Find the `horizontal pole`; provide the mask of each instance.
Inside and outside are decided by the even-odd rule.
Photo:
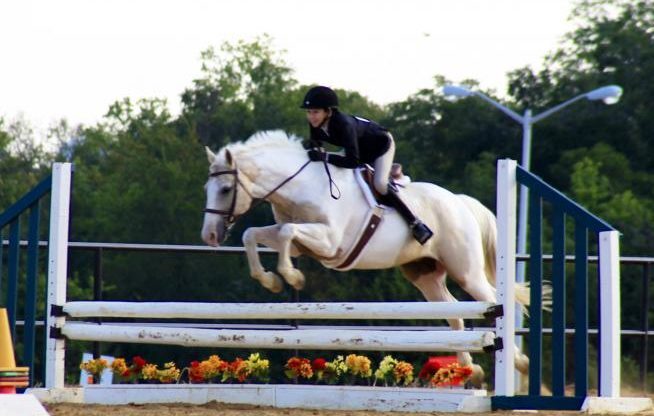
[[[245,247],[237,246],[228,246],[214,247],[199,245],[175,245],[153,244],[108,243],[100,242],[69,242],[69,248],[79,250],[93,250],[102,249],[120,251],[180,252],[195,253],[220,254],[245,254]],[[620,264],[654,264],[654,257],[642,256],[619,256]],[[277,254],[277,252],[269,248],[263,247],[257,247],[257,251],[263,255]],[[515,258],[519,261],[529,260],[530,256],[526,254],[517,253]],[[598,263],[598,256],[588,256],[588,261],[592,263]],[[546,261],[552,261],[552,254],[543,254],[542,259]],[[570,263],[575,260],[575,255],[566,255],[565,260]],[[47,247],[49,242],[42,240],[38,242],[39,247]],[[18,246],[27,248],[28,244],[27,240],[21,240]],[[9,246],[9,240],[2,240],[3,246]]]
[[[64,305],[64,311],[71,317],[108,317],[170,319],[342,319],[346,320],[387,319],[404,319],[408,320],[421,319],[450,319],[454,318],[471,319],[483,319],[484,315],[493,304],[488,302],[397,302],[331,303],[202,303],[180,302],[70,302]]]
[[[67,338],[73,340],[168,345],[176,345],[188,347],[202,347],[258,349],[350,350],[365,351],[460,352],[482,352],[484,347],[494,344],[494,332],[462,331],[368,331],[346,330],[291,330],[287,331],[227,330],[219,330],[188,328],[136,327],[124,327],[94,324],[68,323],[62,329],[62,334]]]
[[[280,329],[285,330],[298,329],[302,330],[309,329],[345,329],[365,331],[370,330],[383,330],[387,331],[391,330],[426,331],[451,331],[450,326],[402,326],[396,325],[392,326],[380,325],[298,325],[264,324],[224,323],[191,323],[169,322],[147,322],[148,326],[157,327],[184,327],[199,328],[222,329]],[[654,330],[647,331],[639,330],[621,329],[621,336],[654,336]],[[142,326],[143,322],[135,322],[103,322],[103,325],[132,326]],[[494,331],[495,327],[477,326],[467,326],[465,330],[472,331]],[[522,335],[529,335],[529,328],[516,328],[515,333]],[[552,328],[543,327],[543,335],[550,335],[552,332]],[[588,330],[589,335],[597,335],[599,331],[595,327]],[[36,327],[45,327],[44,321],[38,320],[34,322]],[[576,332],[572,327],[565,330],[566,335],[572,335]],[[20,327],[25,325],[24,321],[18,319],[15,326]]]

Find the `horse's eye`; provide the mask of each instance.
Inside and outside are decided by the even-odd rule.
[[[224,195],[228,194],[230,191],[231,193],[232,187],[230,186],[224,186],[220,191],[221,194]]]

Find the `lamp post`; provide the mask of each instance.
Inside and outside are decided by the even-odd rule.
[[[617,85],[610,85],[598,88],[589,92],[578,95],[535,116],[530,109],[526,109],[522,116],[480,92],[471,90],[465,87],[450,85],[443,87],[443,93],[447,96],[463,97],[474,96],[480,98],[501,111],[517,122],[521,124],[523,133],[521,166],[526,170],[530,169],[532,125],[580,100],[585,99],[593,101],[602,100],[607,106],[618,102],[622,93],[622,88]],[[517,251],[521,254],[526,254],[527,228],[528,188],[521,184],[519,210]],[[516,272],[516,282],[524,282],[525,276],[525,262],[519,262]],[[519,309],[516,309],[515,326],[521,329],[523,322],[522,315]],[[516,336],[516,345],[521,349],[521,340]]]

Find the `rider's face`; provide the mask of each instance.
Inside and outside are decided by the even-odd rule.
[[[321,109],[307,109],[306,111],[307,119],[311,126],[315,128],[322,126],[329,117],[331,112],[325,109],[319,108]]]

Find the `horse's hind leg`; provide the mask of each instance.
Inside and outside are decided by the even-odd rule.
[[[446,271],[440,263],[432,259],[425,258],[415,262],[403,265],[401,269],[405,277],[415,286],[419,289],[425,298],[429,301],[457,302],[457,300],[449,291],[446,284]],[[474,387],[481,387],[484,377],[484,372],[481,367],[473,363],[471,354],[467,352],[457,352],[457,360],[463,365],[469,365],[473,367],[473,373],[470,380]],[[464,330],[464,325],[463,319],[447,319],[448,323],[453,330]]]
[[[457,282],[461,288],[477,301],[496,303],[497,301],[496,289],[493,287],[485,276],[484,270],[481,266],[477,268],[476,273],[469,271],[457,270],[458,265],[463,264],[463,260],[457,263],[451,262],[455,264],[448,270],[453,280]],[[516,369],[523,374],[528,374],[529,368],[529,358],[516,347],[514,357]],[[472,266],[470,270],[475,270]]]

